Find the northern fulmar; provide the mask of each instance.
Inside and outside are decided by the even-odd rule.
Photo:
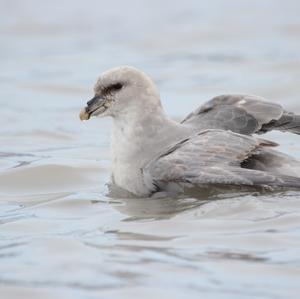
[[[93,116],[110,116],[113,120],[111,145],[112,157],[112,183],[125,190],[137,196],[144,197],[150,196],[157,192],[175,193],[182,192],[187,188],[197,188],[215,186],[238,186],[268,188],[266,189],[291,188],[300,189],[300,161],[273,149],[278,144],[251,135],[260,134],[275,130],[300,134],[300,115],[285,111],[280,105],[268,102],[262,97],[251,95],[223,95],[215,97],[189,115],[180,122],[174,121],[166,115],[162,107],[159,93],[154,83],[145,73],[131,66],[122,66],[105,71],[97,81],[94,88],[95,95],[80,113],[80,120],[87,120]]]

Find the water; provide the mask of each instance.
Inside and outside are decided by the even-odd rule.
[[[107,197],[105,184],[109,179],[109,148],[110,120],[94,119],[84,123],[79,123],[78,112],[92,95],[92,87],[98,75],[107,68],[122,64],[130,64],[145,70],[158,83],[165,109],[172,117],[179,119],[214,95],[230,92],[258,94],[282,104],[288,109],[300,112],[300,38],[299,1],[210,1],[206,3],[198,1],[133,1],[29,1],[1,0],[0,27],[0,105],[0,298],[261,298],[298,298],[300,271],[300,192],[284,192],[273,194],[231,194],[202,200],[190,198],[166,199],[112,199]],[[268,138],[282,142],[281,150],[299,158],[299,137],[272,132]]]

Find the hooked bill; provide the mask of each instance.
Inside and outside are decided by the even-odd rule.
[[[83,108],[80,112],[79,116],[81,121],[86,120],[90,119],[89,118],[89,114],[86,112],[86,108]]]

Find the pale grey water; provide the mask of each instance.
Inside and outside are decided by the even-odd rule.
[[[260,195],[253,194],[224,196],[202,200],[190,198],[157,200],[143,199],[111,199],[105,196],[105,184],[109,178],[109,141],[110,121],[105,119],[79,123],[78,112],[92,95],[92,87],[98,75],[107,68],[122,64],[131,64],[144,70],[153,77],[160,89],[164,106],[171,116],[179,119],[214,95],[230,92],[258,94],[282,104],[287,108],[300,113],[300,1],[191,1],[90,1],[2,1],[0,13],[0,105],[0,298],[298,298],[300,289],[300,192],[294,192]],[[299,157],[299,137],[286,134],[272,133],[269,138],[282,142],[281,150]]]

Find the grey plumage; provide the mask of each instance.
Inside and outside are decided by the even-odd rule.
[[[263,170],[245,168],[241,167],[244,162],[250,160],[252,156],[261,157],[265,151],[268,153],[268,148],[276,145],[265,140],[257,139],[229,131],[217,130],[206,130],[174,145],[150,162],[143,170],[155,178],[155,183],[160,189],[165,189],[169,182],[175,182],[183,185],[187,183],[200,186],[207,185],[232,185],[255,186],[281,188],[289,187],[296,188],[300,188],[300,178],[290,176],[278,173],[278,174],[269,172],[265,169]],[[276,158],[276,151],[274,155]]]
[[[214,98],[187,116],[182,122],[182,123],[198,129],[221,129],[230,130],[237,133],[249,135],[254,133],[261,134],[273,130],[277,130],[285,132],[291,132],[296,134],[300,134],[300,116],[286,111],[278,104],[265,101],[263,98],[251,95],[222,95]]]
[[[214,98],[190,114],[180,123],[169,118],[162,109],[159,93],[152,80],[142,72],[134,68],[125,66],[109,70],[102,74],[95,86],[95,97],[80,114],[81,119],[88,119],[92,116],[109,116],[113,117],[112,144],[112,181],[118,186],[138,196],[148,196],[157,191],[183,191],[186,187],[231,186],[260,187],[273,189],[280,188],[300,188],[300,162],[294,158],[274,150],[276,143],[252,136],[274,130],[300,134],[300,116],[286,111],[278,104],[267,102],[261,97],[249,95],[222,95]]]

